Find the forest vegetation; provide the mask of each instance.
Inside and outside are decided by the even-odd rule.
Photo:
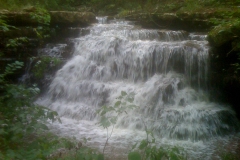
[[[27,85],[16,83],[16,80],[13,80],[14,75],[24,68],[23,62],[17,60],[0,67],[0,160],[15,160],[59,159],[50,155],[60,148],[67,148],[69,153],[65,155],[62,159],[80,159],[84,160],[89,159],[103,160],[104,158],[102,154],[95,150],[85,147],[75,150],[78,143],[74,138],[62,138],[48,132],[48,128],[46,124],[55,121],[61,121],[58,116],[57,112],[52,111],[47,108],[33,104],[40,91],[39,86],[35,85]],[[240,18],[240,0],[23,0],[0,0],[0,11],[8,10],[11,11],[20,11],[31,6],[37,7],[37,12],[34,16],[39,22],[35,30],[37,37],[42,45],[46,39],[51,36],[50,21],[48,11],[62,10],[77,11],[88,11],[93,12],[97,15],[124,15],[140,13],[175,13],[186,12],[190,13],[201,12],[214,12],[215,14],[222,15],[220,18],[212,18],[211,21],[217,26],[208,34],[213,37],[218,37],[217,41],[211,42],[217,45],[221,45],[227,35],[231,34],[235,38],[228,53],[229,55],[233,52],[237,55],[235,60],[231,65],[231,75],[229,81],[234,80],[240,83]],[[174,159],[184,159],[184,157],[178,154],[180,149],[174,147],[170,150],[166,151],[150,146],[155,141],[148,142],[148,138],[140,142],[139,149],[144,151],[150,159],[157,156]],[[12,51],[17,54],[18,50],[29,43],[29,39],[25,37],[16,37],[6,39],[0,42],[0,46],[6,48],[0,51],[0,58]],[[16,28],[16,26],[9,25],[7,21],[0,17],[0,34]],[[40,65],[34,67],[36,79],[41,78],[43,73],[47,67],[46,65]],[[141,160],[140,154],[132,152],[128,155],[130,160]],[[58,59],[51,60],[47,57],[41,57],[43,61],[49,62],[52,61],[55,63],[55,67],[62,64]],[[230,154],[224,154],[223,159],[235,159],[235,156]],[[149,137],[153,133],[145,131]],[[84,139],[82,143],[86,143],[88,140]],[[125,93],[121,93],[125,96]],[[109,109],[110,107],[104,108]]]
[[[1,3],[0,9],[20,10],[28,6],[38,6],[44,8],[48,10],[75,10],[88,7],[92,9],[92,11],[99,12],[120,12],[124,10],[145,10],[161,12],[165,12],[188,11],[205,11],[208,9],[225,9],[230,6],[236,6],[240,5],[240,0],[197,0],[198,1],[192,0],[103,0],[51,0],[53,1],[47,0],[28,0],[24,1],[16,0],[10,0],[6,1],[4,0],[0,0],[0,5]]]

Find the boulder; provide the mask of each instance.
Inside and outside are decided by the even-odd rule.
[[[71,26],[80,24],[81,25],[88,25],[92,23],[96,22],[96,20],[95,15],[91,12],[80,12],[62,11],[50,11],[51,20],[51,24],[58,24],[67,25]]]

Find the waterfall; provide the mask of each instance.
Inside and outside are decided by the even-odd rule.
[[[75,43],[75,47],[73,55],[69,61],[57,72],[45,96],[38,100],[37,103],[44,105],[58,112],[61,117],[65,120],[65,124],[55,124],[55,130],[65,135],[82,135],[92,137],[102,136],[103,134],[95,124],[99,118],[96,111],[104,105],[110,105],[114,104],[123,91],[134,96],[133,104],[137,106],[135,109],[127,111],[128,114],[122,114],[118,119],[116,127],[116,136],[113,143],[124,141],[138,140],[140,139],[136,133],[142,134],[145,126],[153,130],[155,135],[160,139],[171,142],[175,141],[183,143],[199,144],[206,143],[218,137],[220,138],[234,134],[238,131],[239,125],[234,113],[230,107],[209,101],[208,89],[209,65],[209,46],[205,35],[183,31],[157,30],[142,29],[131,22],[119,20],[107,21],[106,17],[98,17],[99,23],[89,27],[90,33],[74,39]],[[126,136],[132,131],[134,136]],[[101,142],[96,138],[96,143]],[[126,138],[119,138],[124,135]],[[121,134],[118,138],[117,133]]]

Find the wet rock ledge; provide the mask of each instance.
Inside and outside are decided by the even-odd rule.
[[[82,26],[88,25],[92,23],[96,22],[95,14],[94,14],[91,12],[79,12],[61,11],[50,11],[51,20],[51,24],[55,24],[70,25],[70,26],[77,25],[84,25]]]

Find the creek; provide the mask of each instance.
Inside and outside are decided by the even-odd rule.
[[[98,17],[99,23],[93,25],[88,27],[89,33],[72,39],[74,46],[72,56],[56,74],[44,95],[36,102],[58,112],[61,118],[62,123],[55,122],[49,125],[51,131],[62,136],[75,137],[79,140],[86,138],[90,138],[86,145],[102,150],[105,143],[107,134],[106,130],[96,124],[99,120],[99,115],[95,112],[104,105],[113,105],[122,92],[135,96],[132,104],[137,106],[134,110],[126,110],[126,114],[121,114],[118,118],[117,124],[107,145],[106,152],[109,158],[113,160],[120,159],[125,159],[128,152],[134,144],[146,138],[145,128],[152,130],[156,138],[156,145],[165,147],[172,146],[179,146],[183,148],[187,155],[188,159],[219,159],[219,152],[223,151],[231,140],[235,141],[239,128],[239,124],[234,112],[229,106],[210,101],[208,78],[210,73],[209,62],[210,47],[207,41],[205,34],[191,33],[184,31],[161,30],[143,29],[132,22],[121,20],[109,20],[105,17]],[[233,150],[236,145],[233,141],[231,146]]]

